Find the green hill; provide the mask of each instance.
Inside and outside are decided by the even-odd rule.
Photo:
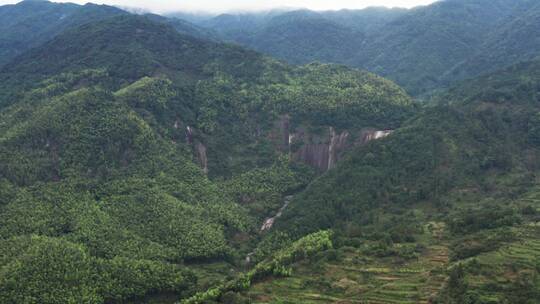
[[[259,221],[274,210],[286,193],[300,189],[313,178],[312,170],[298,163],[288,161],[288,153],[282,149],[278,123],[285,114],[291,116],[291,124],[314,128],[398,125],[416,110],[408,95],[393,83],[369,73],[336,66],[317,64],[299,68],[291,67],[240,47],[213,42],[178,33],[172,26],[152,21],[148,17],[126,15],[80,26],[66,31],[39,47],[32,49],[1,69],[2,87],[0,124],[0,302],[25,303],[35,301],[42,303],[77,302],[102,303],[136,301],[156,293],[178,299],[203,289],[239,269],[244,256],[258,240]]]
[[[39,46],[65,30],[72,27],[126,13],[114,7],[89,4],[82,6],[71,4],[52,3],[52,2],[36,0],[27,0],[14,5],[10,5],[0,6],[0,66],[4,65],[17,56],[34,47]]]
[[[539,148],[537,138],[539,71],[539,61],[521,64],[457,86],[440,97],[445,104],[427,109],[388,137],[352,151],[337,167],[316,180],[303,192],[295,197],[276,224],[276,230],[267,237],[281,233],[303,235],[315,231],[332,228],[337,235],[333,240],[335,250],[292,265],[292,276],[284,278],[276,277],[255,284],[246,294],[260,303],[278,303],[283,300],[298,303],[351,302],[406,303],[536,303],[540,291],[538,283],[538,263],[540,259],[538,244],[538,213],[540,206],[536,201]]]
[[[4,96],[0,96],[5,105],[20,98],[21,93],[48,77],[67,71],[82,71],[88,69],[105,69],[107,75],[95,81],[109,90],[118,90],[146,77],[171,79],[177,91],[173,101],[183,104],[171,106],[186,109],[186,114],[167,112],[167,121],[157,121],[170,132],[183,132],[188,127],[193,128],[196,141],[204,144],[209,155],[208,162],[212,174],[228,175],[258,165],[269,165],[268,157],[276,157],[273,141],[268,135],[269,131],[282,132],[274,127],[276,123],[284,114],[293,117],[294,125],[330,126],[345,129],[368,127],[393,128],[401,123],[414,109],[412,102],[401,89],[390,82],[371,74],[340,67],[321,65],[293,68],[255,53],[236,46],[212,42],[177,33],[172,27],[153,22],[143,17],[126,16],[80,27],[57,37],[40,48],[34,49],[0,70]],[[259,160],[263,155],[267,160]]]
[[[410,203],[424,200],[437,203],[452,191],[463,188],[486,189],[485,195],[490,195],[511,192],[491,184],[506,176],[516,178],[519,186],[520,179],[535,173],[534,158],[537,152],[534,137],[537,108],[538,61],[524,63],[462,85],[449,91],[441,99],[449,104],[427,108],[415,118],[410,120],[388,138],[360,148],[351,153],[338,167],[316,181],[298,197],[298,202],[285,213],[281,225],[302,231],[324,229],[334,225],[337,217],[345,226],[348,221],[359,221],[366,209],[383,204],[406,207]],[[511,184],[512,179],[505,181]]]
[[[39,47],[65,31],[85,24],[107,19],[115,16],[128,15],[129,13],[115,7],[104,5],[96,5],[91,3],[84,5],[80,5],[69,3],[56,3],[43,0],[26,0],[13,5],[0,6],[0,66],[7,64],[18,56],[33,48]],[[220,40],[215,34],[208,30],[182,20],[168,18],[147,13],[146,17],[156,22],[168,24],[175,28],[178,32],[206,39]]]
[[[264,26],[254,27],[251,33],[244,28],[238,33],[234,33],[232,38],[235,42],[252,47],[257,50],[288,61],[295,64],[303,64],[318,60],[326,62],[335,62],[340,63],[356,49],[363,39],[363,35],[324,17],[315,12],[305,11],[294,11],[276,16],[265,22]]]
[[[186,22],[149,15],[122,14],[69,26],[0,67],[0,303],[377,303],[537,303],[540,291],[539,187],[540,131],[540,60],[527,61],[463,82],[433,96],[430,106],[418,106],[402,88],[381,76],[339,65],[315,63],[295,67],[242,47],[217,41],[213,33]],[[370,59],[381,63],[401,57],[414,74],[402,79],[408,88],[430,89],[439,86],[425,80],[428,74],[450,78],[447,68],[457,72],[447,84],[489,69],[479,58],[465,73],[459,64],[490,45],[505,46],[484,57],[504,65],[534,56],[535,39],[523,44],[523,32],[534,30],[536,4],[531,1],[504,1],[488,2],[450,0],[411,10],[369,10],[315,13],[303,11],[220,17],[208,22],[242,28],[246,22],[259,30],[272,26],[264,36],[297,40],[290,47],[299,63],[304,56],[334,56],[318,38],[337,45],[335,50],[354,53],[355,47],[339,47],[337,38],[360,44],[349,33],[350,27],[364,39],[392,28],[378,43],[382,49],[399,47],[433,60],[428,67],[405,58],[411,54],[400,51],[395,58],[385,51]],[[78,6],[27,1],[7,9],[28,5],[82,9]],[[463,42],[467,49],[452,45],[453,37]],[[28,10],[9,20],[24,20]],[[508,25],[493,33],[490,28],[500,24]],[[369,25],[354,16],[363,16],[374,23]],[[329,29],[328,37],[317,33]],[[489,39],[478,38],[490,31]],[[466,22],[455,26],[456,18]]]
[[[519,18],[507,18],[497,31],[494,31],[476,52],[474,56],[466,60],[452,70],[447,73],[445,80],[461,79],[493,71],[510,65],[514,63],[531,60],[536,58],[540,55],[538,51],[540,44],[537,33],[538,30],[536,25],[540,22],[540,6],[538,5],[529,7],[525,7]]]
[[[414,96],[421,96],[453,84],[458,81],[494,71],[522,61],[534,59],[540,52],[536,38],[538,9],[537,1],[525,0],[514,1],[510,0],[447,0],[407,10],[400,10],[369,8],[361,10],[328,11],[318,12],[303,10],[288,12],[276,12],[218,16],[209,21],[197,21],[200,25],[216,30],[224,38],[296,64],[303,64],[315,61],[339,63],[368,70],[394,81]]]

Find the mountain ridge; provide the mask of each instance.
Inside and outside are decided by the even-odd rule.
[[[534,1],[526,0],[513,1],[505,0],[490,1],[480,0],[469,1],[457,0],[453,1],[442,1],[408,10],[374,9],[328,12],[313,12],[301,10],[272,15],[244,14],[236,16],[229,14],[227,22],[213,24],[211,19],[207,22],[199,21],[199,25],[211,28],[216,27],[223,38],[296,64],[303,64],[316,60],[343,64],[368,70],[394,80],[414,96],[423,96],[461,80],[479,75],[516,63],[516,58],[522,55],[525,60],[533,59],[530,54],[538,53],[538,47],[534,40],[524,44],[529,39],[517,38],[513,42],[511,38],[533,32],[538,8]],[[299,26],[305,14],[318,17],[325,22],[331,21],[342,26],[339,30],[326,26]],[[296,15],[300,17],[289,18],[288,33],[273,27],[271,20],[280,16]],[[305,42],[300,37],[309,37]],[[220,15],[212,20],[222,19]],[[486,61],[481,65],[475,63]]]
[[[122,14],[105,18],[100,12],[87,23],[71,25],[0,67],[0,302],[13,303],[242,303],[345,303],[362,302],[406,304],[518,303],[535,304],[540,294],[540,60],[517,63],[474,78],[455,82],[461,75],[488,71],[480,60],[444,84],[452,87],[444,90],[425,76],[458,63],[457,53],[503,45],[516,46],[481,58],[502,60],[501,66],[534,57],[536,41],[522,34],[535,31],[537,2],[527,0],[490,2],[491,7],[478,11],[487,0],[454,0],[409,11],[383,9],[318,13],[299,11],[259,16],[228,16],[217,21],[237,27],[273,24],[266,38],[297,41],[293,55],[334,57],[317,38],[331,42],[336,52],[355,53],[350,26],[365,39],[387,28],[405,28],[400,34],[387,32],[378,43],[391,50],[382,57],[410,58],[399,67],[412,66],[410,82],[436,88],[428,102],[420,103],[395,82],[367,71],[336,64],[314,62],[296,66],[235,44],[222,42],[222,32],[155,15]],[[457,36],[468,48],[449,45],[452,55],[440,56],[445,44],[423,43],[429,41],[452,43]],[[507,24],[484,40],[490,24]],[[476,31],[466,31],[472,23],[483,25]],[[455,24],[460,15],[471,24]],[[59,11],[64,6],[40,2]],[[319,37],[318,32],[327,29],[332,34]],[[315,30],[303,37],[297,30]],[[404,77],[399,68],[391,76]],[[22,13],[35,19],[34,10]],[[384,43],[391,36],[397,43]],[[366,45],[361,51],[375,52]],[[341,39],[351,42],[345,49]]]

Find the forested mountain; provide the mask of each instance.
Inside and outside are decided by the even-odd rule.
[[[54,3],[46,1],[36,0],[26,0],[14,5],[6,5],[0,7],[0,66],[6,63],[20,54],[47,41],[68,28],[90,22],[125,13],[119,9],[113,7],[90,4],[82,6],[72,4]]]
[[[380,303],[538,303],[540,292],[539,270],[540,254],[538,161],[540,156],[538,136],[540,77],[540,62],[534,61],[514,66],[454,87],[440,97],[441,104],[425,110],[386,138],[358,148],[349,154],[336,168],[314,182],[293,200],[284,212],[270,238],[293,234],[302,235],[323,229],[331,229],[340,235],[333,240],[342,248],[295,265],[292,277],[257,284],[246,294],[261,299],[269,297],[276,301],[309,302],[314,293],[321,301],[370,301]]]
[[[337,303],[341,302],[408,303],[537,303],[540,298],[540,253],[538,160],[540,156],[538,136],[540,77],[540,62],[534,61],[513,66],[459,85],[438,96],[439,105],[424,109],[389,136],[353,149],[336,167],[314,181],[290,201],[273,229],[265,235],[251,258],[264,260],[243,276],[198,294],[183,303],[201,303],[213,299],[219,302],[249,303],[249,299],[265,303]],[[327,246],[327,231],[334,231],[330,238],[334,249],[320,250]],[[275,275],[268,280],[259,278],[269,268]],[[272,252],[278,252],[273,259],[265,262],[264,257]],[[297,242],[292,241],[306,235],[310,236]]]
[[[406,14],[408,11],[407,9],[397,8],[375,7],[369,7],[364,9],[358,10],[345,9],[336,11],[323,11],[319,13],[326,18],[341,25],[352,28],[365,33],[374,31],[400,17]]]
[[[312,62],[317,60],[328,62],[339,62],[353,52],[362,41],[363,35],[324,17],[317,13],[308,11],[295,11],[281,14],[272,18],[262,26],[254,25],[260,28],[254,33],[244,31],[236,32],[225,31],[226,37],[243,45],[253,46],[257,49],[277,57],[286,59],[290,62],[295,64]]]
[[[149,14],[136,16],[108,6],[60,4],[32,0],[0,8],[3,35],[22,39],[0,66],[0,303],[186,303],[340,303],[537,304],[540,297],[540,60],[535,59],[538,3],[533,1],[449,0],[410,10],[377,8],[329,12],[291,11],[221,15],[211,20],[189,16],[190,22]],[[370,72],[330,63],[291,64],[222,40],[239,41],[256,49],[255,44],[295,63],[323,60],[368,67],[399,81],[415,95],[433,90],[428,106],[416,102],[398,84]],[[43,37],[32,42],[21,38],[33,25],[41,25]],[[56,22],[65,13],[69,23]]]
[[[111,17],[129,14],[119,8],[103,5],[97,5],[90,3],[83,5],[68,3],[56,3],[43,0],[26,0],[13,5],[0,6],[0,67],[26,51],[39,46],[65,31],[87,23],[106,19]],[[147,17],[155,21],[172,25],[178,32],[195,36],[201,38],[219,40],[213,32],[182,20],[166,18],[158,15],[148,14]]]
[[[163,23],[170,25],[177,31],[180,33],[185,34],[199,38],[209,40],[219,41],[220,39],[218,35],[213,31],[196,25],[187,21],[176,18],[168,18],[160,15],[154,14],[144,14],[145,17],[156,22]]]
[[[288,61],[301,64],[316,61],[321,61],[342,63],[358,50],[364,39],[366,33],[372,31],[397,18],[407,11],[402,9],[370,8],[362,10],[349,10],[318,12],[306,10],[283,11],[277,10],[262,13],[224,14],[205,20],[195,20],[198,25],[215,30],[224,39],[244,45]],[[173,13],[171,16],[182,16]]]
[[[20,303],[31,297],[42,303],[79,302],[97,303],[122,301],[157,292],[171,292],[176,300],[206,286],[208,278],[221,278],[222,270],[205,269],[210,261],[238,263],[257,239],[258,226],[262,219],[279,206],[283,194],[303,187],[314,176],[314,170],[300,161],[288,163],[289,147],[284,145],[282,121],[286,117],[291,129],[298,128],[322,141],[329,129],[396,128],[416,109],[411,100],[397,85],[375,75],[342,67],[317,64],[295,68],[239,47],[200,39],[179,33],[170,25],[154,22],[149,17],[124,15],[70,29],[46,43],[23,54],[1,69],[2,89],[0,120],[0,235],[2,260],[0,264],[0,301]],[[309,145],[308,137],[296,146]]]
[[[395,80],[414,94],[437,87],[440,83],[440,76],[458,64],[476,54],[478,48],[492,31],[497,30],[499,25],[514,11],[516,4],[523,1],[498,0],[494,1],[478,0],[453,0],[437,2],[427,7],[414,9],[404,16],[388,24],[378,32],[373,33],[362,50],[355,54],[350,64],[364,67],[379,74],[387,76]],[[475,76],[476,74],[466,76]]]
[[[535,165],[538,151],[535,138],[540,82],[540,61],[523,63],[460,85],[441,95],[439,105],[425,109],[415,118],[409,121],[386,139],[359,148],[339,164],[337,168],[318,180],[298,198],[303,201],[286,211],[280,225],[303,229],[325,229],[336,221],[324,222],[328,218],[343,217],[341,223],[361,220],[354,215],[364,216],[363,211],[379,204],[405,206],[415,201],[426,200],[437,204],[455,189],[476,189],[485,196],[506,192],[498,184],[497,176],[512,175],[505,181],[510,187],[514,182],[516,188],[526,179],[535,175],[537,169]],[[317,207],[304,208],[310,204],[321,204]],[[310,214],[310,216],[295,214],[295,212]],[[325,217],[324,212],[332,213]]]
[[[432,5],[405,10],[398,10],[369,8],[362,10],[323,12],[297,11],[271,14],[262,18],[258,15],[223,15],[206,22],[199,21],[202,26],[218,29],[222,37],[293,63],[306,63],[314,61],[334,62],[365,69],[389,78],[395,81],[413,95],[420,95],[463,79],[480,75],[518,62],[535,58],[540,52],[537,41],[539,3],[529,0],[449,0],[436,2]]]
[[[462,79],[471,76],[493,71],[501,67],[507,66],[513,63],[530,60],[539,57],[540,43],[537,33],[540,20],[540,3],[532,1],[522,3],[511,16],[506,18],[497,31],[493,31],[483,43],[471,58],[469,58],[447,73],[445,81],[450,81],[454,79]]]
[[[91,69],[106,69],[109,78],[102,80],[105,87],[115,90],[132,83],[146,76],[168,78],[180,86],[189,87],[183,98],[201,107],[197,109],[198,120],[191,122],[191,127],[211,133],[222,134],[213,138],[223,140],[229,138],[234,143],[238,140],[253,139],[261,148],[266,144],[255,139],[261,132],[272,127],[281,115],[291,115],[305,120],[308,125],[312,123],[344,129],[353,128],[394,128],[410,114],[413,107],[411,101],[402,90],[390,82],[368,73],[349,70],[343,67],[336,67],[316,64],[296,69],[236,46],[216,43],[177,33],[172,27],[153,22],[147,18],[137,18],[125,16],[93,24],[89,24],[66,32],[40,47],[30,51],[0,70],[3,88],[0,103],[4,105],[14,102],[28,89],[47,78],[61,73]],[[216,143],[216,154],[226,150],[227,142]],[[225,157],[209,158],[211,167],[214,161],[224,161]],[[235,131],[218,126],[217,121],[222,121]],[[240,150],[235,153],[246,156],[253,154]],[[244,127],[239,129],[239,121],[246,123]],[[200,91],[195,100],[190,94],[196,94]],[[252,156],[257,159],[260,154],[256,153]],[[245,135],[236,138],[239,132]],[[175,124],[173,119],[168,127]],[[299,120],[295,125],[303,125]],[[184,121],[183,130],[188,122]]]

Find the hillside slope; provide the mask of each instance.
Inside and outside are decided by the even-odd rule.
[[[325,62],[333,62],[340,63],[356,49],[363,39],[362,33],[353,31],[349,28],[341,25],[317,13],[306,11],[294,11],[273,17],[255,32],[239,35],[235,34],[234,41],[243,45],[250,46],[257,50],[288,61],[294,64],[303,64],[318,60]]]
[[[23,55],[15,62],[4,67],[0,72],[3,90],[0,96],[0,104],[8,104],[20,98],[20,94],[43,79],[63,72],[90,69],[105,69],[108,76],[99,83],[109,90],[117,90],[146,77],[168,78],[182,90],[177,98],[184,101],[193,115],[190,120],[169,113],[166,129],[170,129],[175,125],[182,130],[189,126],[193,131],[192,137],[204,146],[199,146],[200,158],[208,159],[211,174],[230,174],[235,166],[253,167],[260,163],[261,156],[276,157],[274,146],[280,146],[283,142],[279,137],[285,130],[273,127],[286,115],[291,116],[291,128],[302,127],[305,133],[316,133],[309,130],[310,126],[331,127],[342,129],[378,128],[385,129],[396,128],[414,109],[414,105],[402,90],[390,82],[371,74],[340,67],[316,65],[300,68],[293,68],[237,46],[212,42],[177,33],[172,27],[154,22],[144,17],[124,16],[70,30],[42,46]],[[275,140],[268,135],[273,129]],[[183,122],[177,125],[176,120]]]
[[[538,202],[538,114],[540,62],[536,61],[521,64],[455,87],[440,98],[445,104],[427,110],[388,137],[352,151],[337,167],[315,181],[302,193],[295,197],[276,224],[277,230],[266,236],[271,239],[282,233],[299,235],[330,228],[337,234],[333,241],[335,248],[308,261],[294,264],[291,278],[278,277],[255,284],[246,294],[262,303],[276,303],[285,299],[298,303],[308,303],[372,301],[378,303],[507,303],[536,303],[540,292],[538,263],[540,259],[538,228],[540,209]]]
[[[296,64],[303,64],[314,61],[331,62],[365,69],[390,79],[406,89],[412,96],[420,96],[467,78],[475,77],[525,60],[534,59],[540,52],[535,34],[537,30],[538,2],[529,0],[498,0],[494,1],[480,0],[449,0],[407,10],[398,10],[369,8],[362,10],[319,12],[303,10],[288,12],[273,12],[266,15],[257,14],[223,15],[199,24],[217,30],[221,37]]]
[[[513,66],[459,85],[441,95],[439,105],[426,109],[387,137],[352,150],[336,167],[315,180],[302,192],[287,200],[281,216],[274,218],[273,227],[262,230],[262,240],[247,259],[254,266],[246,272],[181,302],[186,304],[209,303],[443,303],[537,303],[540,295],[540,241],[539,236],[540,208],[538,187],[539,131],[539,114],[540,62],[534,61]]]
[[[328,228],[338,218],[346,222],[358,220],[354,215],[363,216],[362,211],[374,206],[387,205],[406,206],[410,203],[421,201],[438,202],[450,192],[463,188],[486,189],[485,195],[501,194],[504,190],[491,184],[506,176],[513,177],[506,183],[516,182],[536,172],[535,160],[538,152],[535,137],[538,106],[539,62],[534,61],[521,64],[463,84],[449,91],[440,98],[445,103],[425,110],[387,138],[357,149],[333,170],[318,180],[298,198],[298,202],[284,214],[282,226],[306,231]]]
[[[422,93],[417,88],[424,90],[433,88],[439,85],[438,77],[462,61],[474,55],[484,40],[513,10],[517,2],[505,0],[490,1],[480,0],[471,1],[465,0],[454,0],[437,2],[431,5],[414,9],[407,14],[392,22],[371,35],[365,43],[365,47],[358,51],[349,63],[355,66],[363,67],[378,74],[391,78],[414,94]]]
[[[462,79],[493,71],[518,62],[531,60],[540,56],[540,41],[538,38],[538,25],[540,21],[540,5],[525,5],[517,10],[516,17],[512,16],[506,19],[499,28],[498,30],[492,32],[472,57],[467,59],[463,62],[447,73],[443,79],[449,81],[456,79]]]
[[[90,4],[82,6],[71,4],[54,3],[46,1],[27,0],[14,5],[10,5],[0,6],[0,66],[5,64],[17,56],[32,48],[40,45],[67,29],[73,27],[87,23],[126,13],[119,9],[113,7]]]
[[[123,303],[129,300],[139,301],[156,293],[178,300],[236,273],[244,256],[258,241],[259,222],[279,206],[283,196],[303,188],[313,176],[313,171],[299,162],[289,162],[289,147],[282,147],[281,117],[290,116],[290,128],[304,127],[306,133],[316,134],[333,126],[341,128],[398,126],[416,109],[411,100],[396,84],[369,73],[338,66],[316,64],[303,67],[291,67],[240,47],[204,40],[178,33],[172,26],[155,22],[144,16],[120,16],[70,29],[0,69],[3,90],[0,116],[0,302],[24,302],[30,297],[41,303],[76,302],[103,303]]]

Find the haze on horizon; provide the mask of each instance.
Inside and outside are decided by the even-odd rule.
[[[224,1],[208,0],[109,0],[101,1],[73,0],[71,1],[52,1],[55,2],[71,2],[81,4],[89,2],[100,4],[105,4],[118,6],[122,7],[137,8],[159,13],[178,11],[220,13],[234,11],[257,11],[288,7],[289,8],[304,8],[316,10],[360,9],[372,6],[399,7],[409,8],[421,5],[428,5],[438,0],[336,0],[332,1],[324,0],[228,0]],[[21,1],[13,0],[0,0],[0,5],[13,4]]]

